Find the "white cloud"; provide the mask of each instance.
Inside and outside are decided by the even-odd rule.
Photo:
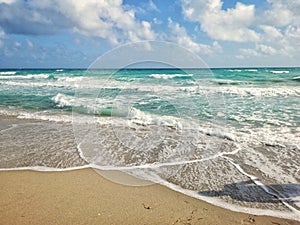
[[[153,23],[157,25],[159,25],[163,23],[162,21],[155,17],[154,19],[153,17]]]
[[[157,12],[161,12],[160,11],[153,1],[151,0],[149,0],[149,9]]]
[[[121,42],[142,40],[155,39],[156,35],[152,29],[150,23],[146,21],[138,21],[135,15],[135,11],[128,6],[124,6],[121,0],[102,0],[104,1],[92,0],[81,1],[73,0],[66,0],[62,1],[58,0],[31,0],[24,2],[21,0],[16,0],[18,2],[7,5],[0,10],[0,25],[10,33],[36,34],[53,33],[63,29],[67,29],[88,36],[96,36],[107,40],[113,44],[116,44]]]
[[[239,58],[242,58],[252,56],[272,56],[277,54],[278,53],[279,53],[276,49],[270,46],[265,45],[261,44],[257,44],[259,45],[256,45],[255,49],[240,49],[240,51],[241,55],[236,56]]]
[[[95,36],[107,39],[112,43],[116,44],[125,40],[133,41],[154,39],[156,35],[152,30],[150,22],[144,21],[138,22],[135,17],[135,13],[133,9],[127,9],[122,5],[122,1],[111,1],[107,0],[105,1],[89,0],[84,2],[75,0],[62,1],[56,0],[59,6],[58,11],[64,14],[71,19],[74,25],[74,31],[75,31],[88,36]],[[51,5],[47,6],[51,8]]]
[[[33,48],[34,46],[32,42],[28,39],[26,39],[26,44],[27,42],[28,47]]]
[[[261,54],[264,55],[275,55],[277,52],[273,47],[261,44],[260,44],[256,46],[256,50]]]
[[[263,57],[287,56],[293,58],[299,57],[300,47],[300,0],[267,0],[267,7],[263,8],[256,8],[261,5],[248,5],[237,2],[234,8],[223,9],[223,0],[182,0],[182,8],[185,18],[191,21],[198,22],[202,31],[206,33],[213,39],[221,41],[226,41],[250,43],[256,44],[254,48],[244,48],[240,49],[240,55],[235,56],[238,58]]]
[[[264,33],[263,38],[265,41],[274,42],[274,41],[278,41],[282,40],[283,36],[283,35],[280,29],[277,28],[272,26],[266,25],[260,25],[259,27]]]
[[[19,42],[15,42],[14,46],[15,44],[15,48],[16,46],[17,48],[21,47],[21,43]]]
[[[183,0],[183,12],[186,18],[192,21],[199,22],[203,31],[207,33],[210,37],[217,40],[228,41],[245,42],[252,41],[256,41],[260,40],[260,35],[255,31],[250,28],[255,20],[255,9],[254,5],[246,5],[238,2],[235,7],[227,10],[222,10],[222,4],[221,0]]]
[[[284,26],[292,24],[295,25],[300,25],[300,1],[298,0],[267,0],[271,7],[270,9],[265,11],[261,18],[261,20],[270,25],[277,26]]]
[[[0,4],[3,3],[8,4],[10,4],[16,1],[14,0],[0,0]]]
[[[169,17],[168,22],[168,27],[169,27],[171,31],[171,35],[169,38],[173,41],[182,46],[196,53],[201,54],[210,54],[216,51],[221,51],[222,49],[218,42],[215,41],[212,46],[199,43],[195,42],[187,33],[184,27],[181,27],[178,23],[174,22]]]

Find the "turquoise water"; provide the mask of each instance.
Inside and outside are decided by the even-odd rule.
[[[14,70],[0,71],[0,105],[3,110],[13,107],[17,110],[23,109],[37,111],[49,110],[53,113],[64,111],[78,110],[82,113],[95,114],[102,116],[109,116],[114,113],[119,116],[128,114],[113,106],[117,102],[121,102],[144,112],[157,115],[181,116],[177,114],[189,114],[189,116],[203,121],[213,119],[220,111],[224,114],[218,119],[233,127],[247,126],[260,127],[261,122],[275,126],[286,126],[293,130],[299,128],[299,104],[300,68],[263,68],[253,69],[246,69],[180,70],[122,70],[118,71],[104,70],[87,71],[83,70]],[[89,96],[82,102],[76,100],[76,90],[77,95],[84,98],[78,89],[85,85]],[[96,98],[100,101],[97,106],[90,102]],[[121,98],[125,98],[129,101],[122,102]]]
[[[228,204],[264,210],[279,210],[283,212],[290,212],[291,208],[299,214],[300,182],[300,68],[242,68],[238,69],[188,69],[184,70],[172,69],[143,69],[105,70],[0,70],[0,115],[10,115],[22,119],[38,119],[38,126],[30,120],[24,124],[3,131],[0,139],[2,159],[0,161],[1,168],[9,168],[42,166],[48,168],[72,168],[86,163],[102,169],[121,169],[139,177],[142,171],[147,179],[154,180],[161,179],[164,184],[188,194],[204,199],[220,199],[216,201],[208,200],[220,205],[220,201]],[[26,144],[28,140],[37,143],[49,141],[48,146],[55,146],[49,152],[37,144],[33,147]],[[75,153],[71,151],[74,136],[65,133],[72,130],[72,124],[76,140]],[[8,140],[24,136],[28,138],[12,144]],[[246,185],[249,180],[256,186]],[[11,145],[12,152],[5,152]],[[25,134],[19,127],[27,129]],[[43,151],[45,156],[37,157]],[[52,139],[44,137],[51,134]],[[52,120],[59,123],[47,123]]]

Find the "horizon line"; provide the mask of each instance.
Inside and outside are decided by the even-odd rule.
[[[180,68],[164,67],[144,67],[122,68],[91,68],[77,67],[79,68],[73,67],[75,68],[69,67],[53,67],[45,68],[47,67],[37,68],[39,67],[33,68],[28,67],[20,68],[15,68],[11,67],[7,68],[0,68],[0,70],[186,70],[215,69],[277,69],[282,68],[280,69],[289,68],[295,69],[300,68],[300,66],[268,66],[262,67],[264,66],[259,66],[257,67],[206,67],[208,68],[202,67],[198,67],[200,68],[194,67],[184,67]]]

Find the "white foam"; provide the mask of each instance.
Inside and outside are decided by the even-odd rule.
[[[149,77],[159,79],[172,79],[178,77],[178,78],[183,77],[191,77],[194,75],[192,74],[152,74],[150,75],[149,76]]]
[[[270,73],[277,74],[287,74],[290,72],[286,70],[279,71],[281,70],[274,70],[269,72],[272,72]]]
[[[0,76],[0,79],[47,79],[49,76],[49,74],[29,74],[25,75],[17,75],[9,76],[11,75],[5,76]]]
[[[122,106],[122,103],[116,104],[119,102],[114,102],[109,99],[103,99],[81,98],[67,95],[59,93],[50,99],[55,102],[58,107],[63,107],[67,106],[76,107],[83,107],[87,109],[90,113],[100,112],[108,107],[114,107],[117,116],[118,114],[126,116],[126,119],[131,123],[146,125],[162,125],[176,128],[178,129],[182,127],[180,119],[176,117],[163,115],[155,115],[147,113],[136,108],[127,106],[126,104]]]
[[[234,72],[242,72],[242,70],[240,69],[230,69],[227,71]]]
[[[85,78],[83,77],[59,77],[57,80],[57,82],[72,82],[70,83],[75,82],[79,82],[83,80]]]
[[[12,75],[16,74],[16,71],[2,71],[4,72],[0,72],[0,75]]]
[[[60,93],[58,93],[58,94],[51,98],[51,100],[55,102],[56,104],[57,102],[57,106],[60,107],[71,106],[75,106],[76,100],[74,97],[65,95]]]
[[[182,124],[181,123],[180,118],[175,117],[173,116],[159,115],[155,115],[147,113],[133,107],[131,107],[129,112],[128,117],[132,123],[134,123],[146,125],[162,125],[177,128],[182,128]]]
[[[59,93],[58,94],[51,98],[51,100],[55,102],[57,105],[57,106],[62,108],[66,106],[77,107],[83,107],[87,109],[87,110],[91,112],[95,112],[98,110],[106,109],[104,108],[107,107],[111,106],[113,102],[111,100],[102,98],[85,98],[67,95]]]
[[[256,87],[248,87],[226,86],[210,87],[201,86],[197,87],[184,87],[178,88],[182,91],[206,95],[207,94],[215,94],[217,93],[229,95],[245,96],[262,97],[267,96],[265,97],[284,96],[300,96],[300,91],[299,87],[282,86],[274,88],[274,87],[270,88],[268,87],[264,88]]]
[[[66,115],[58,114],[60,115],[50,114],[46,112],[35,112],[37,113],[29,112],[20,112],[17,116],[18,119],[30,119],[39,120],[56,122],[60,122],[71,123],[72,121],[72,116],[70,115]]]

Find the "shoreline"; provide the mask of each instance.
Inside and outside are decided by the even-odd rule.
[[[0,197],[0,224],[265,224],[300,224],[299,221],[267,216],[258,216],[251,214],[234,212],[188,196],[172,190],[167,187],[157,184],[139,187],[127,186],[114,183],[104,178],[92,169],[82,169],[60,172],[42,172],[26,170],[20,170],[0,171],[1,184]]]
[[[267,211],[263,209],[261,211],[257,208],[245,208],[241,206],[234,206],[228,203],[220,202],[215,199],[207,199],[204,197],[197,196],[196,193],[197,192],[185,190],[175,185],[168,183],[161,183],[154,186],[158,186],[168,190],[167,192],[173,192],[177,194],[182,195],[189,199],[191,198],[197,201],[201,202],[201,204],[205,203],[222,210],[229,211],[234,213],[238,213],[250,215],[259,215],[263,216],[268,217],[276,216],[284,221],[294,220],[300,223],[300,216],[295,215],[295,216],[289,213],[285,215],[285,212],[277,211]],[[26,167],[4,168],[6,167],[0,169],[2,186],[4,187],[5,179],[9,181],[8,174],[13,174],[12,180],[21,175],[18,174],[25,174],[30,177],[31,176],[36,177],[36,179],[40,179],[43,184],[45,177],[65,177],[69,180],[71,179],[69,173],[74,174],[71,177],[80,176],[85,170],[96,172],[95,168],[90,165],[76,166],[75,167],[59,168],[50,167],[50,164],[49,167],[38,166]],[[52,124],[52,121],[47,121],[34,119],[30,119],[18,118],[14,116],[1,115],[0,117],[2,120],[0,124],[0,130],[4,130],[12,128],[14,124],[21,124],[33,122],[39,122]],[[14,189],[13,185],[5,190],[9,195],[13,194],[9,191]],[[102,180],[107,180],[99,175],[97,175],[97,179],[99,178]],[[36,180],[33,183],[27,182],[30,186],[35,185]],[[165,194],[159,192],[158,199]],[[5,201],[1,201],[1,206],[6,205]],[[208,224],[215,223],[214,220],[207,220],[210,221]],[[48,140],[52,140],[52,136],[49,136]],[[41,196],[42,199],[47,198],[46,196]],[[176,208],[176,210],[181,211],[181,208]],[[15,183],[20,182],[16,178]],[[230,214],[231,216],[236,217],[236,215]],[[172,206],[175,202],[169,204]],[[68,185],[67,182],[63,187]],[[59,124],[61,122],[53,122]],[[126,187],[126,186],[119,185],[119,186]],[[100,182],[100,186],[103,184]],[[94,193],[98,193],[95,190]],[[132,194],[136,194],[133,191]],[[194,204],[200,204],[199,202]],[[117,185],[119,184],[111,183]],[[45,190],[47,193],[47,188]],[[249,209],[249,214],[247,214]],[[235,220],[236,224],[241,224],[237,223]],[[72,180],[69,182],[73,182]],[[121,191],[123,190],[121,187]],[[1,219],[0,222],[1,225]]]

